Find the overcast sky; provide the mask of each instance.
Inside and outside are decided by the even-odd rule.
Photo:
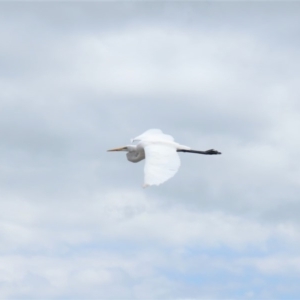
[[[271,299],[300,299],[300,133],[300,38],[300,2],[142,2],[0,2],[0,299]],[[220,156],[204,156],[181,153],[182,166],[176,176],[160,186],[142,189],[144,163],[134,164],[127,161],[124,153],[107,153],[107,149],[128,144],[130,139],[151,128],[158,128],[173,136],[177,142],[201,150],[214,148],[222,152]]]

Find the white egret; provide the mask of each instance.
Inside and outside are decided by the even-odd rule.
[[[158,185],[168,180],[176,174],[180,166],[180,159],[177,152],[184,152],[211,155],[222,154],[214,149],[212,149],[205,151],[192,150],[187,146],[181,145],[175,142],[172,136],[164,134],[160,129],[150,129],[130,141],[133,144],[122,147],[108,150],[109,151],[123,151],[127,152],[126,156],[129,161],[135,163],[145,159],[144,176],[144,188],[153,185]]]

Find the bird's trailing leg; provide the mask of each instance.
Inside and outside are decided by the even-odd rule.
[[[179,149],[178,148],[177,152],[183,152],[194,153],[198,154],[211,155],[217,155],[222,153],[218,151],[213,149],[210,149],[206,151],[193,150]]]
[[[213,149],[210,149],[204,152],[206,153],[203,154],[212,155],[218,155],[222,153],[218,151]]]

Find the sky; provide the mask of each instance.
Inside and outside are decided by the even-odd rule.
[[[0,2],[0,299],[300,299],[300,167],[299,163],[300,137],[299,66],[300,2],[244,1],[208,1],[174,2],[170,1],[58,2],[7,2]],[[108,153],[107,149],[127,145],[132,138],[151,128],[158,128],[173,136],[177,142],[198,150],[218,149],[223,155],[207,156],[181,153],[181,168],[174,178],[157,187],[142,188],[144,162],[133,164],[127,161],[124,153]]]

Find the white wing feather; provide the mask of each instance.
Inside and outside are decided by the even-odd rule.
[[[169,141],[173,142],[174,140],[174,138],[170,135],[165,134],[159,129],[151,129],[144,132],[144,133],[138,136],[131,140],[131,142],[133,142],[145,140],[149,140],[164,141]]]
[[[176,148],[170,145],[160,144],[149,144],[144,147],[146,159],[145,163],[144,172],[145,176],[144,181],[144,187],[152,185],[158,185],[166,181],[175,175],[178,170],[180,166],[180,159],[177,153]]]

